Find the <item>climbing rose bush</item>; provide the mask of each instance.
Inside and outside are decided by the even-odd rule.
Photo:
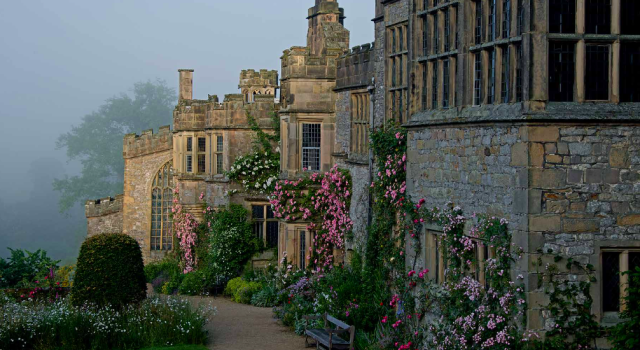
[[[312,245],[309,249],[309,257],[316,272],[332,269],[334,261],[334,249],[344,250],[344,236],[352,230],[353,224],[349,214],[351,194],[351,185],[349,172],[334,167],[323,175],[316,173],[311,174],[308,178],[302,178],[294,181],[284,180],[277,183],[270,200],[275,216],[289,222],[293,222],[301,220],[310,222],[306,228],[313,233]]]
[[[172,209],[173,217],[173,226],[175,234],[179,242],[181,257],[184,267],[183,273],[186,274],[194,270],[196,262],[194,249],[196,244],[197,238],[196,228],[198,228],[198,224],[193,215],[184,211],[183,207],[180,203],[180,197],[179,186],[174,189],[173,205]]]

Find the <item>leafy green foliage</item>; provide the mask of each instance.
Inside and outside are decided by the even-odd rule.
[[[104,306],[109,305],[115,308],[122,308],[127,305],[140,303],[146,296],[146,283],[141,250],[137,241],[128,235],[120,234],[100,234],[87,239],[82,246],[79,255],[74,286],[72,292],[72,301],[74,305],[82,305],[88,303]]]
[[[611,329],[609,339],[616,350],[632,350],[640,348],[640,267],[636,267],[636,271],[630,271],[626,272],[629,279],[629,285],[627,289],[627,295],[624,300],[625,305],[625,309],[620,317],[626,321]]]
[[[253,255],[258,249],[259,244],[255,236],[253,235],[251,223],[248,219],[249,213],[245,208],[240,205],[231,204],[228,208],[219,211],[205,210],[205,216],[204,225],[208,228],[209,234],[210,252],[203,263],[208,269],[210,274],[209,278],[230,278],[239,275],[244,265]]]
[[[51,268],[57,268],[60,261],[55,261],[48,257],[46,251],[40,249],[34,252],[24,250],[8,248],[11,254],[7,261],[0,257],[0,288],[23,288],[30,287],[32,283],[39,279],[43,279],[49,272]]]
[[[591,311],[594,302],[590,293],[591,283],[596,282],[595,271],[592,265],[584,266],[571,258],[567,258],[550,250],[545,254],[541,254],[534,264],[538,269],[542,267],[545,271],[539,274],[538,285],[544,287],[544,291],[549,297],[549,303],[545,307],[555,321],[555,327],[547,333],[544,340],[535,342],[538,348],[553,350],[561,350],[569,348],[592,349],[596,347],[596,339],[603,337],[605,333],[603,328],[596,320]],[[570,281],[565,277],[569,271],[583,275],[585,279],[577,281]],[[543,266],[543,255],[552,255],[554,263]]]
[[[54,180],[54,189],[62,193],[59,204],[61,211],[66,212],[77,203],[83,204],[87,198],[100,198],[123,192],[124,162],[122,156],[122,143],[124,134],[136,132],[171,124],[173,107],[176,100],[175,91],[167,86],[163,80],[155,82],[140,82],[133,85],[132,96],[123,93],[116,97],[109,98],[97,111],[83,117],[81,125],[73,127],[71,131],[59,136],[57,143],[57,149],[66,149],[68,159],[81,161],[83,167],[80,175]]]
[[[202,272],[198,271],[194,271],[185,275],[177,291],[182,295],[198,295],[203,292],[204,284],[204,276]]]

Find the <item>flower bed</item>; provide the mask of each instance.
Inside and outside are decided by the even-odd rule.
[[[193,310],[188,301],[175,298],[153,298],[145,300],[139,307],[130,306],[119,312],[109,307],[100,308],[91,306],[74,307],[67,298],[51,302],[43,302],[34,300],[18,301],[5,295],[0,295],[0,349],[61,349],[69,350],[102,349],[139,349],[146,346],[181,344],[205,344],[208,335],[203,328],[208,318],[216,310],[210,307]]]

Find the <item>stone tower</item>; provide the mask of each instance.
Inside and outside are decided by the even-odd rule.
[[[345,50],[349,48],[349,33],[343,26],[345,17],[344,14],[344,9],[340,8],[336,0],[316,0],[314,7],[310,8],[308,13],[309,27],[307,38],[307,46],[310,50],[311,56],[319,56],[327,53],[327,49],[338,49]]]

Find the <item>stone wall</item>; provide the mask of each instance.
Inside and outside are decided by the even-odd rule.
[[[600,248],[640,247],[640,129],[637,125],[580,123],[554,124],[514,123],[488,124],[437,125],[410,129],[407,174],[408,194],[415,200],[425,198],[427,207],[445,206],[449,201],[461,207],[466,214],[478,213],[507,218],[514,242],[526,250],[523,258],[514,268],[513,274],[524,274],[529,297],[530,308],[528,316],[529,329],[547,329],[552,323],[543,309],[547,301],[543,291],[537,288],[538,272],[532,263],[539,258],[539,249],[551,249],[584,264],[590,263],[595,265],[600,279]],[[592,310],[599,319],[603,315],[600,303],[600,284],[593,283],[592,294],[596,302]],[[575,271],[565,271],[571,280],[586,279]],[[544,263],[553,263],[552,257],[544,256]]]
[[[350,217],[353,223],[353,235],[352,239],[346,239],[346,250],[349,251],[355,250],[362,254],[365,253],[367,238],[367,228],[369,225],[369,211],[370,205],[369,191],[371,182],[371,178],[368,164],[349,161],[345,159],[339,159],[336,163],[338,167],[349,171],[352,179],[350,214]]]
[[[153,129],[144,131],[139,135],[134,133],[126,135],[124,138],[123,153],[123,158],[131,158],[168,150],[172,149],[173,145],[173,138],[170,126],[164,126],[159,128],[158,134],[154,134]]]
[[[123,229],[123,217],[122,213],[123,207],[123,195],[119,195],[114,198],[109,197],[98,200],[87,201],[85,205],[85,214],[87,218],[87,237],[91,237],[98,234],[109,233],[121,233]]]
[[[142,156],[125,159],[124,188],[123,221],[123,232],[137,240],[141,247],[145,261],[160,259],[164,256],[164,253],[150,250],[151,205],[151,192],[152,182],[157,173],[163,165],[172,160],[172,150],[168,150],[162,151]]]

